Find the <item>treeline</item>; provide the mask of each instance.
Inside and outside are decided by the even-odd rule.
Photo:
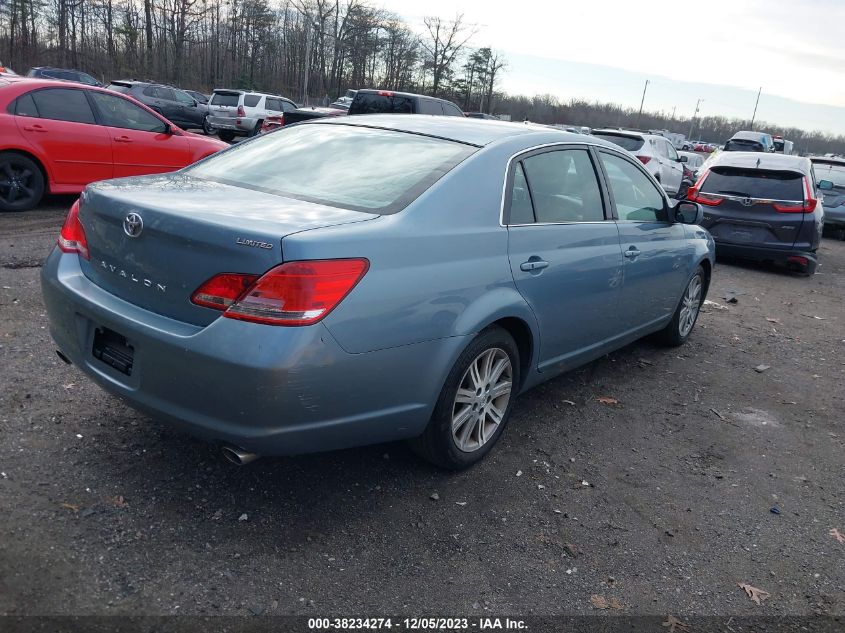
[[[348,88],[376,86],[386,89],[423,92],[450,98],[466,109],[478,109],[489,103],[506,62],[501,55],[488,48],[470,49],[470,41],[477,30],[457,15],[451,21],[437,17],[424,18],[424,34],[418,35],[400,17],[361,0],[0,0],[0,61],[21,72],[39,64],[81,69],[103,80],[119,78],[143,78],[205,91],[218,87],[246,88],[277,92],[297,101],[335,99]]]
[[[419,34],[395,14],[373,6],[366,0],[0,0],[0,61],[21,73],[38,64],[82,69],[104,81],[119,78],[149,79],[207,92],[216,87],[249,88],[282,94],[296,101],[316,104],[342,95],[348,88],[368,87],[417,92],[449,98],[465,109],[509,115],[514,120],[606,127],[659,128],[690,135],[691,120],[636,110],[577,99],[565,103],[548,94],[531,97],[501,95],[496,88],[508,64],[502,54],[489,48],[474,48],[471,41],[479,29],[465,22],[460,14],[451,19],[427,17]],[[845,154],[845,137],[758,122],[754,126],[793,141],[798,152]],[[692,137],[722,143],[739,129],[748,129],[749,122],[710,116],[692,121]]]
[[[552,95],[539,95],[532,98],[521,96],[502,96],[496,105],[496,111],[510,115],[514,121],[528,120],[539,123],[560,123],[587,126],[592,128],[615,127],[646,129],[659,129],[682,134],[693,139],[723,144],[737,131],[750,129],[750,120],[732,119],[719,116],[708,116],[694,119],[673,117],[664,113],[644,112],[639,116],[638,110],[620,107],[616,105],[575,99],[568,102],[562,102]],[[753,129],[772,133],[794,142],[794,152],[805,154],[845,153],[845,137],[818,131],[809,131],[792,127],[785,127],[763,121],[755,121]]]

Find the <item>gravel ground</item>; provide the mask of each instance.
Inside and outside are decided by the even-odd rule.
[[[762,267],[719,262],[709,297],[727,308],[706,307],[687,346],[672,351],[642,341],[521,396],[506,434],[489,458],[466,473],[444,473],[425,465],[400,443],[298,458],[264,459],[242,469],[223,461],[215,447],[180,434],[126,407],[55,357],[40,296],[39,265],[54,242],[70,198],[58,198],[29,213],[0,216],[0,614],[306,614],[310,615],[589,614],[604,612],[599,595],[613,614],[798,615],[845,614],[845,547],[831,530],[845,534],[843,379],[845,375],[845,242],[823,241],[820,273],[808,279]],[[763,589],[771,595],[757,606],[737,584]],[[601,395],[619,402],[603,405]]]

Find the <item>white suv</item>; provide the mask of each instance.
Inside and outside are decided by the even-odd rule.
[[[594,130],[593,135],[604,140],[611,142],[634,154],[661,185],[669,196],[677,196],[681,190],[683,175],[683,167],[682,163],[686,162],[686,158],[679,156],[677,151],[669,140],[661,136],[633,131],[608,129],[610,130]]]
[[[215,89],[208,106],[208,120],[211,126],[217,129],[219,138],[226,142],[231,142],[235,136],[253,136],[259,133],[264,120],[271,116],[278,117],[299,107],[292,101],[280,96],[240,90]]]

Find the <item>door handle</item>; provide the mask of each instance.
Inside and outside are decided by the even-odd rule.
[[[642,252],[634,246],[630,246],[624,253],[625,257],[632,259],[636,259]]]
[[[114,137],[113,141],[117,142],[126,143],[131,143],[132,139],[125,135],[123,136]]]
[[[533,259],[528,261],[524,262],[520,265],[520,269],[527,272],[541,270],[547,268],[549,265],[549,263],[543,260]]]
[[[26,131],[33,132],[40,132],[44,133],[48,131],[48,130],[41,126],[36,124],[37,125],[25,126],[22,128]]]

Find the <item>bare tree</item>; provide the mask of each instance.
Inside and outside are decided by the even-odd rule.
[[[477,33],[477,28],[463,25],[463,15],[458,13],[453,21],[445,21],[439,17],[425,17],[424,22],[429,37],[421,42],[432,72],[432,94],[439,95],[443,78],[451,73],[453,64],[460,53],[469,40]]]

